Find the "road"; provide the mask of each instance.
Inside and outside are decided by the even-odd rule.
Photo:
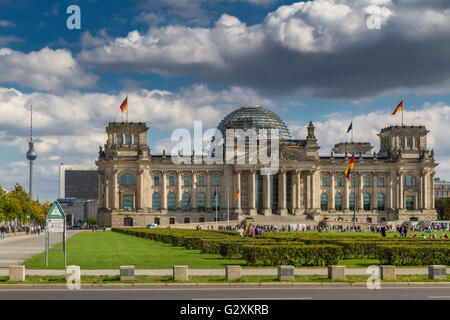
[[[450,287],[388,287],[370,290],[366,288],[346,287],[324,287],[318,288],[310,287],[292,288],[270,286],[266,287],[226,288],[209,287],[205,288],[185,288],[181,287],[161,288],[91,288],[78,290],[58,289],[0,289],[0,300],[34,299],[45,300],[142,300],[250,300],[256,301],[263,300],[450,300]]]
[[[4,242],[0,240],[0,269],[9,268],[10,265],[15,265],[23,263],[24,261],[45,250],[45,236],[42,232],[40,236],[31,235],[33,236],[23,237],[21,235],[19,239],[7,238]],[[53,246],[61,242],[61,232],[56,234],[51,234],[50,239],[50,246]],[[69,238],[78,232],[76,231],[67,231],[67,238]]]

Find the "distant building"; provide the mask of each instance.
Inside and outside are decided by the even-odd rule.
[[[97,170],[95,167],[83,166],[74,166],[61,164],[59,170],[59,177],[60,181],[59,190],[59,201],[64,210],[67,215],[72,215],[72,222],[75,224],[79,223],[86,219],[88,219],[92,216],[96,216],[97,211],[98,189],[98,183]]]
[[[440,178],[435,178],[434,181],[434,187],[435,199],[444,198],[449,198],[450,196],[450,181],[441,180]]]

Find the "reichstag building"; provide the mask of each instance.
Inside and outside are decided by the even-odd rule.
[[[313,123],[309,122],[306,139],[293,139],[285,123],[274,113],[260,106],[244,106],[228,114],[216,127],[225,135],[225,129],[279,129],[279,169],[274,175],[261,175],[261,168],[265,167],[259,162],[255,164],[243,163],[197,164],[193,161],[189,164],[175,164],[167,153],[153,154],[147,144],[147,124],[140,122],[111,122],[106,129],[107,139],[104,149],[100,147],[98,161],[98,223],[102,226],[144,226],[155,223],[159,225],[206,222],[210,221],[253,217],[255,221],[273,218],[281,224],[285,221],[311,222],[328,221],[333,224],[352,220],[355,211],[357,223],[381,223],[391,221],[415,221],[437,219],[437,214],[434,205],[433,181],[437,164],[434,159],[434,152],[427,149],[427,129],[423,126],[389,126],[379,131],[380,149],[377,153],[368,142],[337,142],[332,152],[326,156],[319,155],[319,146]],[[355,153],[355,165],[348,180],[344,177],[349,158]]]

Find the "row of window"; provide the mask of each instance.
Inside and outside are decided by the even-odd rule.
[[[321,210],[325,211],[328,210],[329,206],[328,194],[322,193],[320,198],[320,202]],[[379,193],[377,196],[377,208],[380,212],[385,210],[385,198],[384,194]],[[340,211],[343,209],[342,196],[339,192],[335,194],[334,209]],[[371,209],[371,195],[367,193],[363,193],[363,209],[367,211]],[[406,210],[414,210],[414,204],[415,196],[406,196],[405,200],[406,202]],[[349,196],[349,209],[354,211],[355,207],[355,194],[351,193]]]
[[[416,185],[416,181],[415,177],[408,175],[403,178],[403,182],[404,186],[414,186]],[[344,181],[342,177],[336,177],[335,181],[337,187],[341,187],[344,186]],[[364,180],[364,186],[369,188],[372,184],[372,179],[369,177],[365,177]],[[385,183],[385,178],[383,177],[379,177],[378,180],[378,187],[382,187],[386,186]],[[328,178],[326,177],[322,177],[322,186],[325,187],[329,186]],[[353,188],[355,185],[355,177],[351,177],[350,180],[350,184]]]
[[[181,209],[184,211],[189,211],[191,208],[191,195],[188,193],[183,193],[182,198]],[[205,193],[197,193],[195,201],[196,201],[196,206],[198,211],[205,211]],[[161,210],[161,197],[160,193],[155,192],[152,196],[152,210]],[[167,209],[171,211],[176,211],[176,198],[174,193],[168,193],[167,198]],[[123,199],[123,210],[133,210],[133,195],[124,195],[122,199]],[[211,206],[214,209],[220,209],[220,193],[213,193],[211,197],[212,197]]]
[[[125,174],[120,177],[120,184],[126,186],[135,185],[135,177],[131,174]],[[197,180],[197,186],[205,186],[205,177],[203,176],[199,176]],[[175,176],[168,176],[169,183],[170,187],[175,185]],[[159,186],[160,184],[160,177],[158,176],[154,176],[153,181],[153,182],[155,186]],[[214,175],[213,180],[213,186],[219,186],[219,177]],[[191,184],[190,177],[184,177],[184,186],[190,186]]]
[[[125,135],[125,144],[131,144],[131,135]],[[118,145],[123,143],[123,140],[122,135],[118,135],[117,138]],[[134,135],[134,141],[133,143],[137,145],[138,143],[139,145],[139,139],[138,135]]]

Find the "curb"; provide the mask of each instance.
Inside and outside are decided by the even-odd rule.
[[[289,282],[254,283],[182,283],[118,283],[82,284],[81,287],[86,289],[93,288],[105,288],[109,287],[120,288],[131,288],[136,287],[143,288],[147,287],[151,288],[172,287],[233,287],[237,288],[246,287],[367,287],[365,282],[344,283],[346,282],[331,283],[323,282],[324,283],[306,282],[303,283]],[[421,287],[426,286],[445,287],[450,287],[450,282],[382,282],[380,286],[391,287]],[[0,289],[52,289],[67,288],[67,284],[0,284]]]

